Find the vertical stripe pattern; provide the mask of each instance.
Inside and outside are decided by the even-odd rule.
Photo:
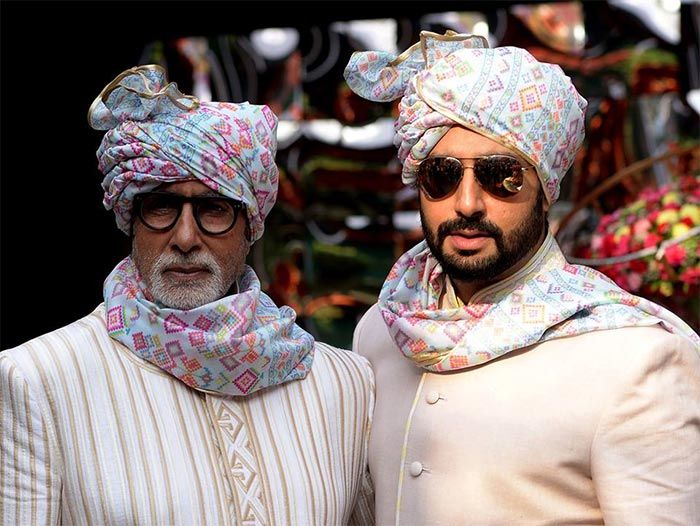
[[[102,307],[80,321],[0,354],[0,525],[87,524],[205,524],[209,525],[346,524],[360,516],[365,524],[372,521],[367,504],[371,488],[363,484],[368,436],[374,401],[374,381],[367,362],[355,354],[318,343],[313,370],[306,379],[263,390],[248,397],[215,397],[196,392],[134,355],[106,334]]]

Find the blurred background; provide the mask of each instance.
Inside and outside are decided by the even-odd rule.
[[[249,261],[274,301],[294,307],[301,324],[319,339],[348,349],[356,321],[375,300],[388,270],[400,254],[421,240],[416,191],[402,185],[392,129],[397,103],[368,102],[351,93],[343,81],[342,72],[353,51],[381,50],[399,53],[418,40],[420,31],[475,33],[487,37],[492,47],[511,45],[527,48],[538,60],[560,64],[589,103],[586,143],[563,184],[561,199],[550,213],[551,227],[571,261],[595,266],[630,291],[666,305],[698,330],[700,326],[700,2],[684,0],[624,0],[557,2],[198,2],[43,2],[6,0],[1,3],[2,137],[0,184],[0,348],[5,349],[80,318],[101,302],[103,279],[130,250],[129,239],[117,230],[111,213],[104,210],[95,154],[102,135],[87,126],[87,108],[101,89],[121,71],[138,64],[161,63],[182,91],[204,100],[265,102],[280,116],[278,162],[281,173],[278,203],[268,218],[264,238],[254,245]]]

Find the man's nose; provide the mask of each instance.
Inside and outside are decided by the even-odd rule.
[[[484,191],[477,181],[474,175],[473,168],[467,166],[464,170],[463,176],[455,193],[454,208],[458,214],[467,217],[477,214],[482,214],[485,210],[484,195]]]
[[[180,251],[186,253],[199,248],[202,244],[202,234],[195,219],[193,206],[189,203],[184,203],[181,213],[176,223],[173,228],[172,235],[170,241],[170,245]]]

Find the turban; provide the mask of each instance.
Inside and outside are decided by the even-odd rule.
[[[354,52],[344,72],[348,86],[359,95],[372,101],[390,101],[400,98],[398,119],[395,124],[394,144],[398,147],[398,156],[403,165],[402,178],[405,184],[414,184],[418,165],[452,126],[461,125],[522,154],[536,169],[547,199],[551,203],[558,199],[561,180],[571,165],[584,139],[584,120],[587,103],[558,65],[539,62],[526,50],[515,47],[488,48],[486,40],[477,36],[459,34],[449,31],[444,35],[423,31],[419,42],[397,57],[385,52]]]
[[[279,174],[275,163],[277,118],[267,106],[244,103],[201,102],[194,97],[181,94],[175,83],[168,83],[164,68],[148,64],[126,70],[114,79],[93,102],[88,113],[89,124],[95,129],[107,131],[97,152],[98,167],[103,174],[104,206],[115,211],[117,224],[122,231],[130,233],[133,199],[136,194],[149,191],[163,183],[198,180],[216,192],[244,203],[253,242],[263,234],[265,218],[276,200]]]

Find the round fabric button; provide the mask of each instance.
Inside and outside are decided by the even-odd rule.
[[[410,464],[409,468],[409,472],[411,476],[416,477],[420,475],[422,473],[423,469],[422,463],[417,461],[415,461]]]
[[[428,404],[435,404],[440,398],[440,393],[436,391],[432,391],[428,393],[427,393],[425,398]]]

